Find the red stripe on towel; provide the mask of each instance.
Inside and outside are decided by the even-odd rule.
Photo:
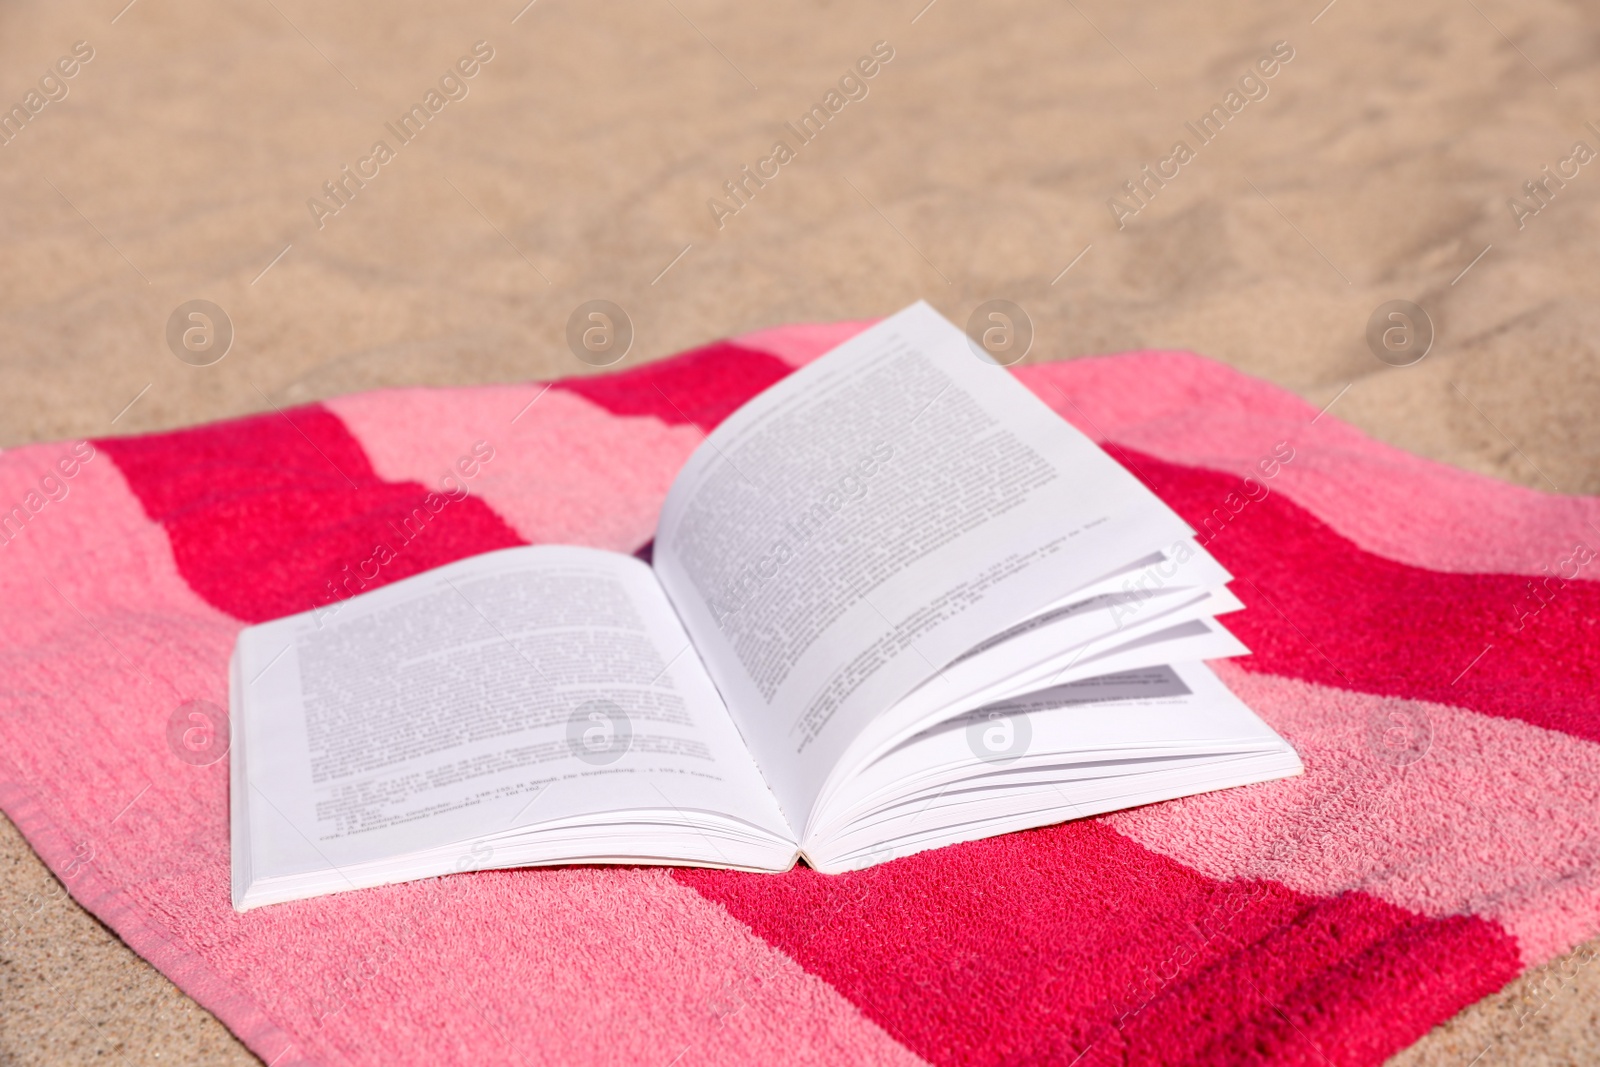
[[[1146,849],[1097,821],[1089,820],[945,848],[843,876],[825,877],[802,867],[779,877],[689,868],[673,873],[837,989],[906,1046],[936,1065],[1035,1062],[1309,1062],[1330,1045],[1341,1064],[1374,1064],[1418,1037],[1428,1024],[1505,985],[1520,969],[1516,943],[1493,923],[1465,916],[1433,921],[1358,892],[1325,899],[1301,894],[1272,881],[1221,883]]]
[[[612,413],[625,416],[654,416],[669,424],[691,423],[706,431],[712,429],[741,405],[791,372],[793,367],[775,356],[725,341],[689,351],[669,360],[658,361],[621,373],[558,380],[552,386],[574,392]]]
[[[1240,579],[1231,586],[1249,608],[1226,617],[1225,623],[1255,654],[1236,661],[1245,669],[1356,691],[1455,705],[1600,741],[1600,582],[1577,580],[1533,590],[1527,576],[1448,573],[1413,567],[1365,551],[1280,493],[1247,502],[1238,478],[1113,447],[1114,453],[1199,531],[1201,542]]]
[[[247,622],[260,622],[330,603],[338,586],[340,596],[369,589],[472,555],[524,543],[490,508],[474,497],[456,500],[416,482],[387,482],[377,477],[360,445],[336,416],[317,405],[180,431],[96,442],[115,462],[150,518],[166,528],[180,572],[194,591],[222,611]]]
[[[1190,1047],[1188,1062],[1244,1064],[1378,1064],[1427,1033],[1430,1020],[1445,1020],[1469,1004],[1500,989],[1521,971],[1516,942],[1493,923],[1471,915],[1425,920],[1359,893],[1350,893],[1318,906],[1301,924],[1273,934],[1195,981],[1183,1010],[1170,1013],[1143,1043],[1154,1052],[1150,1062],[1174,1062],[1164,1051]],[[1251,1013],[1248,1021],[1230,1031],[1206,1022],[1228,1011]],[[1355,943],[1371,936],[1367,946],[1324,967],[1337,945]]]

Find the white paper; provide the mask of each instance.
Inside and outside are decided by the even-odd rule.
[[[352,867],[509,835],[531,826],[616,813],[653,812],[670,822],[694,824],[700,811],[748,826],[753,837],[792,842],[793,836],[649,568],[630,557],[574,546],[534,546],[491,553],[404,580],[345,603],[335,613],[308,613],[247,629],[238,643],[239,699],[248,712],[243,718],[247,797],[251,875],[257,880]]]

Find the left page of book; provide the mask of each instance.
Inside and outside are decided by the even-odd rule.
[[[787,867],[795,839],[651,569],[627,555],[569,546],[528,546],[463,560],[320,610],[248,628],[240,635],[235,660],[235,894],[276,879],[296,883],[293,896],[475,867],[547,862],[687,862],[758,868]]]

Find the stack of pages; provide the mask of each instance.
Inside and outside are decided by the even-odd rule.
[[[801,858],[824,873],[849,871],[937,847],[1175,797],[1299,774],[1298,756],[1201,662],[1249,652],[1217,620],[1242,605],[1225,587],[1231,577],[1196,541],[1192,530],[1141,483],[920,302],[788,376],[725,420],[689,459],[663,502],[651,565],[625,554],[557,544],[513,548],[470,558],[307,613],[244,629],[232,660],[231,809],[234,907],[241,908],[459,871],[543,863],[681,864],[782,872]]]

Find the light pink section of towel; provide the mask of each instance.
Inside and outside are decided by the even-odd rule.
[[[362,444],[377,473],[389,481],[415,480],[433,484],[481,439],[493,445],[496,454],[467,485],[528,541],[536,543],[581,543],[630,553],[653,535],[659,504],[678,469],[704,437],[695,426],[669,426],[652,417],[619,417],[570,392],[537,384],[459,388],[450,390],[398,389],[346,396],[325,402]]]
[[[1223,661],[1213,666],[1230,687],[1293,745],[1307,768],[1301,778],[1201,795],[1106,816],[1111,825],[1147,847],[1220,879],[1270,878],[1309,894],[1327,895],[1356,888],[1426,915],[1474,914],[1493,919],[1517,937],[1524,960],[1531,966],[1568,950],[1593,932],[1600,906],[1600,745],[1523,722],[1444,705],[1347,691],[1248,671]],[[1432,738],[1424,758],[1403,766],[1380,759],[1369,740],[1372,731],[1403,723],[1411,733],[1424,722]]]

